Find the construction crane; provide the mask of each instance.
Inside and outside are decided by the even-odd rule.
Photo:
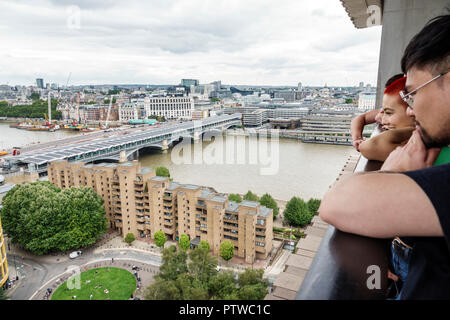
[[[51,115],[51,93],[49,90],[48,95],[48,122],[50,126],[51,124],[51,120],[52,122]]]
[[[105,125],[104,129],[107,129],[108,127],[109,120],[112,104],[113,99],[114,95],[111,95],[110,98],[109,105],[108,109],[107,116],[105,123]]]
[[[70,71],[68,78],[66,82],[66,90],[71,76],[71,72]]]

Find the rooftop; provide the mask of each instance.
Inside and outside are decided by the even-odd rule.
[[[251,201],[245,200],[241,202],[240,205],[249,207],[256,208],[259,204],[259,202],[253,201]]]
[[[156,181],[161,181],[159,182],[165,181],[170,178],[165,177],[157,176],[156,176],[154,177],[153,177],[149,180]]]
[[[262,217],[266,217],[274,210],[269,208],[268,208],[264,206],[261,206],[260,208],[260,212],[258,216]]]
[[[233,201],[229,201],[228,204],[228,208],[225,210],[232,212],[237,212],[238,210],[238,208],[239,204]]]
[[[170,182],[169,187],[165,190],[173,190],[177,189],[180,185],[179,183],[174,182]]]
[[[224,196],[217,196],[219,195],[215,196],[210,199],[209,200],[217,202],[224,202],[228,199]]]
[[[143,167],[139,173],[138,171],[138,174],[142,174],[143,175],[149,173],[150,173],[154,170],[153,169],[145,167]]]
[[[201,187],[198,186],[196,185],[187,184],[185,184],[181,186],[183,187],[181,188],[193,190],[196,190]]]

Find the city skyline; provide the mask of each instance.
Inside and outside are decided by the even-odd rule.
[[[156,3],[129,1],[126,5],[113,1],[87,2],[52,1],[42,0],[33,2],[25,1],[3,1],[0,5],[0,17],[5,23],[0,29],[0,34],[3,40],[0,44],[1,70],[0,83],[12,85],[35,85],[35,78],[44,78],[45,82],[65,84],[71,72],[69,85],[121,83],[119,84],[177,84],[183,78],[200,79],[201,84],[219,80],[226,84],[262,86],[296,86],[299,81],[308,86],[356,86],[362,81],[376,86],[381,28],[375,27],[359,30],[355,29],[339,1],[331,0],[318,4],[311,1],[293,1],[278,3],[267,1],[239,3],[233,1],[213,3],[202,1]]]

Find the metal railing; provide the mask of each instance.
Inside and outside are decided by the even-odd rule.
[[[296,300],[375,300],[386,299],[388,282],[387,276],[389,240],[369,238],[343,232],[338,230],[334,226],[329,226],[313,261],[296,296]],[[369,161],[361,156],[354,172],[371,171],[378,170],[381,166],[381,162]],[[379,272],[379,287],[372,278]]]

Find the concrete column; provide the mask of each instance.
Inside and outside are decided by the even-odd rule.
[[[199,135],[200,137],[199,132],[194,132],[194,136],[193,139],[194,143],[199,143],[200,139],[199,137]]]
[[[168,143],[166,139],[162,141],[162,151],[163,153],[167,153],[168,147]]]
[[[447,13],[446,8],[448,5],[448,0],[413,0],[385,0],[383,9],[381,45],[380,52],[377,86],[376,108],[381,107],[382,96],[385,82],[392,76],[401,72],[401,60],[404,50],[413,36],[417,34],[431,18]]]
[[[129,159],[127,159],[125,151],[123,150],[124,151],[120,151],[119,162],[120,163],[128,162],[126,161]]]

